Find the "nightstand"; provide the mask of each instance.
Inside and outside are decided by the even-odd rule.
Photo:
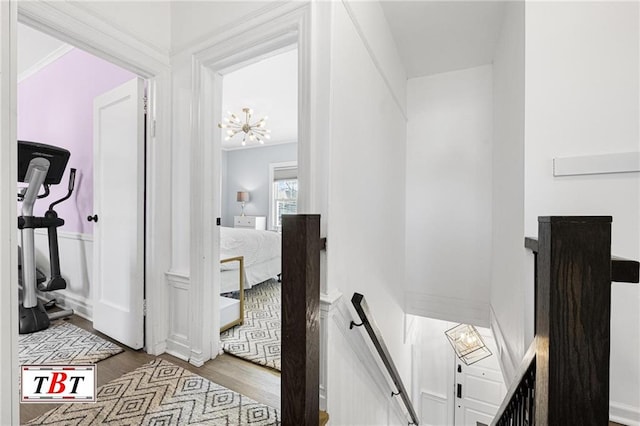
[[[259,230],[266,230],[266,216],[234,216],[234,228],[254,229]]]

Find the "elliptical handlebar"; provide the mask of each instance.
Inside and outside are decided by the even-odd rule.
[[[53,202],[49,207],[49,211],[53,211],[54,206],[68,199],[72,194],[74,189],[75,183],[76,169],[74,168],[70,168],[69,180],[68,187],[68,191],[67,195],[62,198],[58,200]]]

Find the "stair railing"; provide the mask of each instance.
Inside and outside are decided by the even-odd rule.
[[[382,336],[372,316],[369,308],[362,294],[354,293],[351,301],[362,323],[358,324],[351,320],[350,328],[364,326],[370,338],[389,374],[398,392],[391,392],[391,396],[400,396],[411,418],[410,424],[419,425],[418,417],[400,376],[385,344]]]
[[[497,425],[537,425],[562,424],[607,425],[609,416],[609,367],[611,288],[611,281],[638,283],[640,263],[611,256],[611,217],[539,217],[539,240],[527,238],[524,245],[535,254],[535,338],[492,424]]]

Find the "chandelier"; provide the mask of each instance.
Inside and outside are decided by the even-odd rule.
[[[466,324],[458,324],[458,325],[446,331],[445,334],[459,359],[461,359],[466,365],[470,365],[487,357],[492,354],[485,344],[481,336],[474,326]]]
[[[243,133],[242,145],[245,146],[247,138],[248,136],[249,141],[257,141],[261,144],[264,144],[264,139],[270,139],[270,130],[265,128],[267,117],[265,116],[255,123],[251,123],[253,111],[249,108],[244,107],[242,110],[245,114],[245,119],[243,123],[235,113],[228,112],[228,116],[223,119],[224,123],[219,123],[218,127],[226,130],[227,135],[225,140],[229,140],[235,136],[236,134]]]

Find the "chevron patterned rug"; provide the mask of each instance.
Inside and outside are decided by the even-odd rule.
[[[280,425],[280,414],[277,409],[261,404],[162,359],[157,359],[99,388],[97,392],[97,402],[93,404],[82,404],[78,403],[63,405],[44,414],[28,423],[30,425],[136,425],[212,425],[239,426],[246,425],[257,426]]]
[[[85,330],[65,321],[58,321],[45,330],[29,334],[19,335],[18,342],[18,357],[20,365],[31,364],[81,364],[94,363],[123,351],[119,346]]]
[[[276,369],[281,371],[281,284],[275,280],[268,280],[253,287],[245,292],[245,316],[243,325],[236,326],[220,334],[223,350],[228,353],[261,365]]]

